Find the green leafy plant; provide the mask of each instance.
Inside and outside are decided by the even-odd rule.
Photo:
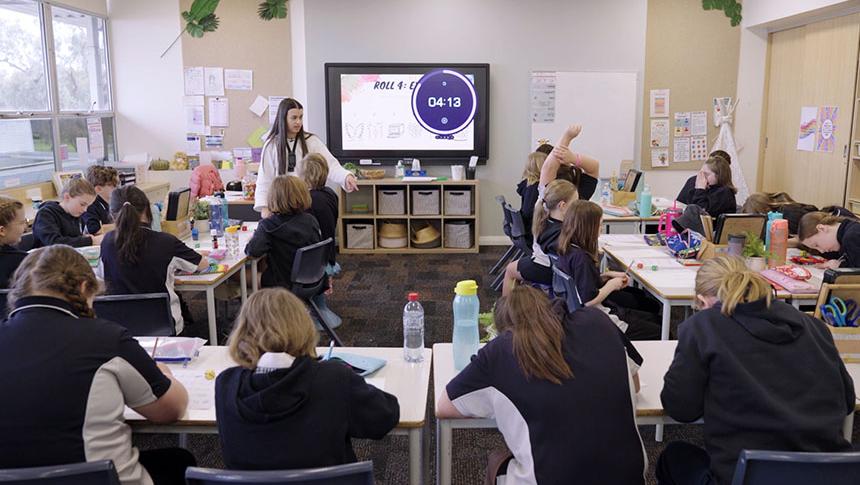
[[[762,257],[767,258],[769,254],[766,248],[765,243],[758,235],[748,231],[746,234],[746,240],[742,254],[745,257]]]
[[[266,0],[258,5],[258,16],[264,20],[271,20],[276,18],[281,19],[286,18],[287,15],[286,0]]]
[[[208,220],[210,217],[209,206],[209,202],[204,200],[198,200],[195,204],[193,210],[193,217],[195,221],[202,220]]]
[[[495,328],[494,321],[494,311],[491,311],[483,313],[479,313],[478,320],[479,327],[483,330],[483,335],[480,340],[481,343],[487,343],[498,335],[497,329]]]
[[[742,20],[742,5],[735,0],[702,0],[702,6],[704,10],[720,10],[724,12],[726,17],[728,17],[733,27],[738,26]]]

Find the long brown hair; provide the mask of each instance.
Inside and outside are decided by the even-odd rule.
[[[578,198],[578,193],[576,187],[571,183],[565,180],[554,180],[547,185],[543,199],[538,201],[534,211],[532,233],[536,238],[541,234],[552,211],[558,207],[560,203],[564,202],[569,204]]]
[[[274,142],[276,153],[278,157],[275,163],[275,171],[276,175],[284,175],[278,173],[279,165],[279,161],[284,161],[285,167],[287,163],[288,150],[287,146],[288,142],[288,133],[287,116],[290,109],[303,109],[302,103],[292,98],[284,98],[279,104],[276,118],[267,138],[266,142]],[[296,136],[301,146],[303,155],[308,155],[308,150],[306,140],[314,134],[305,131],[303,125]]]
[[[845,218],[839,216],[835,216],[824,212],[817,211],[805,214],[800,220],[798,224],[798,238],[801,242],[813,236],[818,233],[818,225],[833,225],[838,224],[845,220]]]
[[[560,255],[565,255],[573,244],[577,246],[588,253],[596,263],[598,259],[598,240],[600,232],[601,220],[603,212],[601,206],[589,201],[575,200],[567,209],[557,245],[557,250]]]
[[[562,380],[572,378],[573,372],[564,358],[562,347],[564,333],[561,320],[553,310],[547,297],[540,291],[528,286],[521,285],[514,288],[510,295],[499,299],[496,304],[494,314],[494,322],[499,332],[511,331],[513,339],[513,351],[522,370],[526,377],[547,380],[555,384],[561,384]]]
[[[53,245],[34,250],[27,255],[12,276],[11,291],[8,296],[8,305],[10,309],[22,298],[47,292],[59,295],[72,305],[73,309],[79,316],[92,318],[95,316],[88,300],[101,291],[100,285],[90,265],[84,257],[74,249],[66,245]]]
[[[733,314],[738,304],[752,302],[765,299],[767,306],[770,306],[772,296],[771,285],[758,273],[750,270],[746,265],[743,260],[735,256],[721,256],[705,261],[697,273],[695,281],[695,291],[697,295],[715,297],[721,302],[721,313],[728,316]]]
[[[757,192],[749,195],[742,208],[742,213],[753,214],[766,214],[770,211],[777,211],[787,205],[798,203],[785,192]]]
[[[542,167],[547,157],[547,154],[537,151],[529,153],[526,165],[521,178],[525,180],[527,185],[531,185],[537,183],[539,180]]]
[[[18,211],[23,209],[23,204],[18,200],[10,197],[0,196],[0,226],[6,226],[12,223],[16,219]]]
[[[717,180],[717,185],[728,187],[733,193],[737,194],[737,189],[734,187],[732,179],[732,173],[730,165],[730,162],[721,156],[711,156],[705,163],[715,175]]]
[[[110,209],[112,216],[116,222],[115,234],[117,251],[121,262],[131,265],[137,263],[144,241],[144,224],[141,220],[141,216],[145,215],[147,220],[151,223],[153,217],[150,202],[145,193],[134,185],[122,187],[113,191],[110,198]]]

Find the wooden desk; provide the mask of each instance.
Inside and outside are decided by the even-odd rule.
[[[423,349],[424,361],[420,363],[410,363],[403,361],[403,348],[334,348],[333,355],[337,356],[339,352],[371,356],[386,359],[388,364],[368,378],[369,382],[380,387],[397,397],[400,407],[400,421],[392,434],[409,436],[410,484],[417,485],[421,483],[424,475],[426,443],[424,432],[432,355],[431,349]],[[190,396],[189,408],[183,418],[174,424],[158,425],[147,422],[142,416],[130,409],[125,409],[124,418],[136,433],[184,433],[217,434],[216,414],[214,404],[214,380],[205,380],[204,373],[212,369],[216,374],[237,364],[230,358],[227,347],[207,346],[201,349],[200,355],[185,368],[180,364],[169,364],[176,378],[185,384]],[[318,355],[325,355],[328,348],[317,348]]]
[[[640,387],[636,402],[636,421],[638,425],[682,424],[665,415],[660,397],[664,383],[663,378],[672,361],[677,341],[638,341],[633,343],[645,361],[639,371]],[[467,428],[496,428],[495,420],[475,418],[457,419],[441,419],[437,417],[437,484],[444,485],[451,485],[452,449],[452,430]],[[442,343],[433,345],[434,397],[434,410],[438,414],[438,401],[447,384],[457,373],[454,368],[452,343]],[[860,389],[860,364],[845,364],[854,382],[855,388]],[[843,425],[843,434],[847,440],[851,442],[854,414],[847,416]],[[860,411],[860,403],[854,408]]]

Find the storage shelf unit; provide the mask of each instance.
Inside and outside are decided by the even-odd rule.
[[[418,182],[404,182],[399,179],[386,178],[373,180],[358,180],[359,192],[347,193],[341,189],[339,203],[338,240],[341,254],[452,254],[475,253],[479,251],[478,237],[479,215],[478,203],[479,199],[479,185],[478,180]],[[383,248],[379,246],[378,235],[382,223],[387,221],[398,222],[407,226],[407,246],[402,248]],[[441,243],[439,247],[431,248],[414,247],[412,239],[415,230],[429,223],[434,226],[441,234]],[[446,224],[452,224],[457,222],[460,229],[465,221],[471,229],[471,247],[467,248],[446,247],[454,242],[446,240]],[[348,227],[352,224],[362,224],[372,231],[372,247],[354,248],[349,240]],[[399,197],[402,190],[403,202],[403,214],[378,214],[382,192],[386,192],[385,196]],[[438,192],[438,214],[412,215],[415,210],[413,196],[421,197],[423,202],[434,202],[431,195],[434,191]],[[468,198],[470,210],[468,215],[453,215],[448,212],[457,210],[453,207],[447,207],[445,192],[454,192],[457,197]]]

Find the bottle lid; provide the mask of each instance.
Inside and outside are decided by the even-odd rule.
[[[408,301],[412,302],[414,301],[418,301],[419,297],[419,294],[416,292],[411,292],[409,293],[408,294]]]
[[[457,283],[455,290],[455,294],[460,295],[467,296],[476,295],[477,293],[478,286],[475,280],[465,280]]]
[[[210,233],[213,237],[216,237],[217,235],[217,231],[216,229],[212,229],[211,228]]]

